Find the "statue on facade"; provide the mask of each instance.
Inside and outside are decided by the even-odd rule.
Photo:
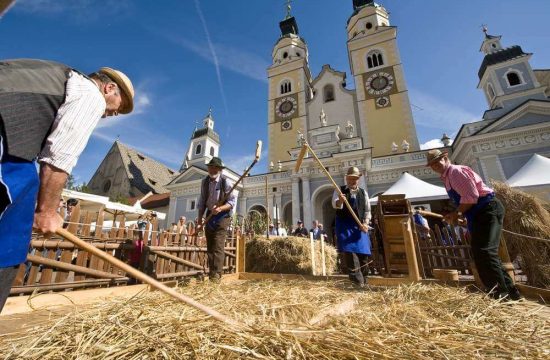
[[[398,145],[394,142],[392,142],[391,147],[391,151],[394,153],[398,151]]]
[[[349,119],[345,128],[346,130],[346,134],[348,138],[353,138],[354,136],[354,126]]]
[[[303,133],[299,131],[298,130],[297,137],[297,143],[298,147],[302,147],[305,141],[305,137]]]
[[[326,115],[323,108],[321,109],[320,118],[321,126],[326,127],[327,125]]]
[[[410,147],[410,144],[405,140],[403,140],[402,145],[401,145],[404,152],[408,152]]]

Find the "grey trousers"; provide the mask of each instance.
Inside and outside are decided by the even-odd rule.
[[[17,274],[19,267],[19,265],[5,268],[0,268],[0,314],[10,293],[11,288],[14,280]]]

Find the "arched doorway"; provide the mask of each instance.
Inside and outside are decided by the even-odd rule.
[[[288,201],[283,207],[282,215],[282,219],[281,221],[286,228],[290,230],[290,228],[291,230],[293,225],[292,214],[292,201]]]
[[[263,205],[259,204],[254,204],[249,208],[247,212],[247,216],[245,220],[245,231],[249,232],[252,231],[257,234],[264,234],[267,230],[268,221],[267,216],[267,210]]]
[[[332,196],[334,190],[332,186],[327,184],[320,187],[314,191],[312,195],[313,214],[313,219],[317,219],[321,223],[322,223],[326,232],[328,236],[328,240],[330,243],[334,243],[333,229],[335,218],[335,211],[332,206]]]

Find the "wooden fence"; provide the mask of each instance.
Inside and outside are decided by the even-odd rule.
[[[130,263],[143,238],[143,250],[137,253],[138,261],[135,266],[140,270],[161,281],[178,280],[188,276],[201,276],[208,272],[206,249],[206,240],[194,232],[192,223],[183,231],[178,228],[173,234],[166,231],[159,232],[156,221],[149,223],[144,231],[137,230],[135,223],[127,227],[124,214],[113,214],[112,226],[108,227],[104,225],[105,211],[101,210],[97,213],[81,212],[78,204],[72,212],[70,220],[66,225],[67,230],[100,249],[107,252],[122,261]],[[17,275],[11,290],[12,295],[27,294],[37,291],[57,291],[90,287],[114,286],[134,282],[126,274],[101,259],[75,247],[72,243],[56,236],[46,238],[37,234],[33,234],[27,261],[19,266]],[[229,233],[227,239],[225,250],[225,272],[235,271],[237,254],[237,233]]]

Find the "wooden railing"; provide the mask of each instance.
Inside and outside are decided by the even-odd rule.
[[[148,223],[144,231],[138,230],[135,224],[127,227],[124,214],[115,214],[112,227],[105,226],[105,212],[101,210],[95,213],[86,212],[81,214],[78,204],[66,225],[68,231],[78,236],[83,240],[127,263],[134,257],[142,239],[143,247],[135,266],[140,270],[161,281],[178,280],[188,276],[199,276],[208,272],[205,239],[194,232],[192,224],[186,227],[185,231],[179,228],[174,232],[159,231],[156,221]],[[37,291],[58,291],[91,287],[115,286],[135,281],[108,263],[76,247],[70,242],[58,237],[45,238],[41,235],[33,234],[26,262],[20,265],[11,291],[12,295],[27,294]],[[229,232],[225,249],[225,269],[228,273],[236,270],[238,234]]]

